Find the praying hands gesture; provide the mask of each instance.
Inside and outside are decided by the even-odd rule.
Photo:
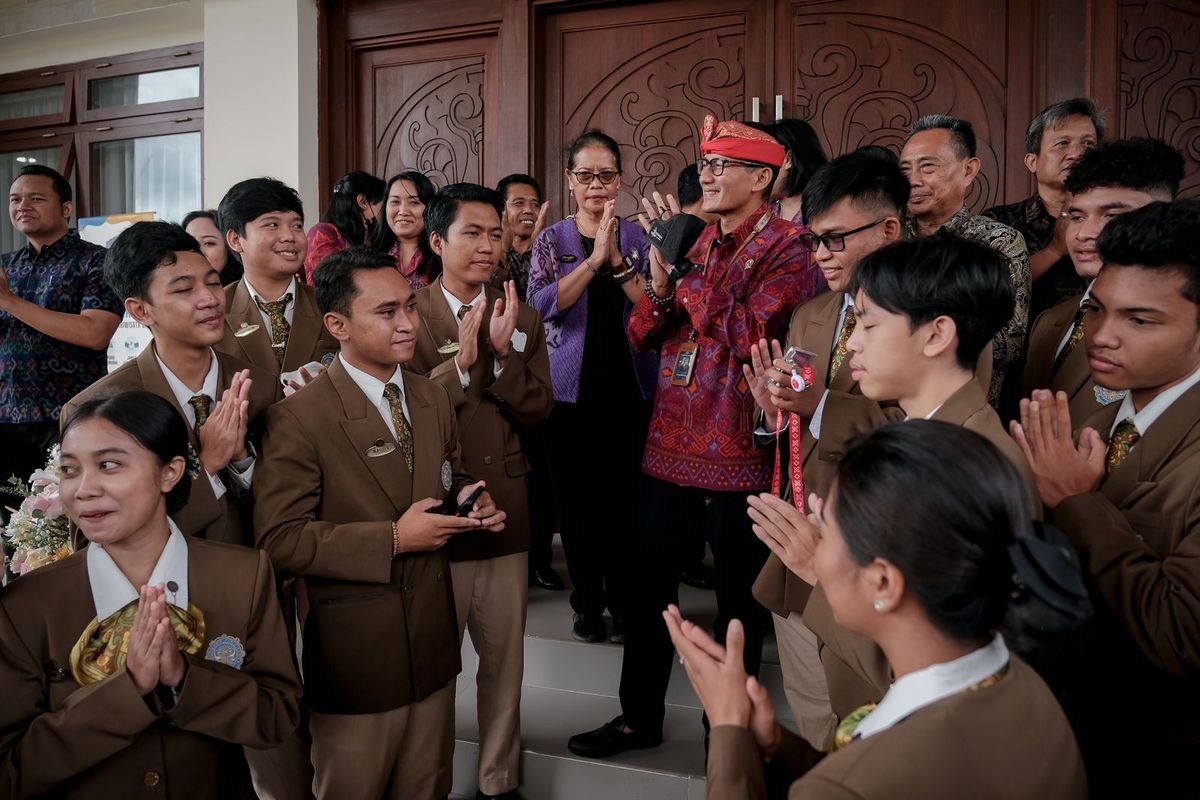
[[[497,358],[502,359],[507,358],[510,351],[512,338],[516,328],[519,309],[519,302],[514,280],[504,281],[504,298],[496,300],[491,318],[489,322],[489,340],[493,351]]]
[[[138,604],[129,637],[126,669],[139,693],[144,696],[154,690],[160,684],[176,688],[184,678],[184,662],[167,612],[164,586],[160,584],[155,586],[143,585],[140,590]]]
[[[1053,393],[1047,390],[1035,390],[1031,398],[1020,401],[1020,422],[1010,422],[1010,433],[1022,450],[1034,474],[1037,487],[1043,503],[1052,508],[1069,497],[1094,491],[1099,487],[1105,473],[1106,447],[1099,433],[1091,427],[1081,430],[1078,446],[1073,443],[1068,397],[1065,392]]]
[[[607,200],[604,205],[604,209],[595,236],[595,242],[592,254],[585,263],[593,274],[598,274],[604,267],[612,265],[613,257],[617,258],[619,264],[620,254],[616,246],[616,232],[619,222],[615,215],[616,200]]]
[[[651,231],[653,218],[665,221],[682,211],[675,197],[669,194],[664,197],[657,191],[652,194],[653,201],[647,198],[642,199],[644,211],[639,214],[639,219],[647,235]],[[670,291],[669,277],[672,266],[664,261],[657,247],[651,246],[649,256],[651,271],[651,286],[656,296],[665,297]]]
[[[812,511],[806,517],[791,503],[768,493],[748,497],[748,514],[751,518],[753,531],[784,564],[790,570],[807,583],[814,586],[818,583],[813,564],[816,549],[821,537],[823,501],[814,494],[809,494],[809,507]]]
[[[731,725],[750,729],[761,752],[767,759],[774,755],[780,741],[780,730],[769,694],[757,679],[745,673],[743,657],[745,634],[740,620],[730,620],[726,635],[726,646],[722,647],[698,626],[682,617],[677,606],[670,605],[663,613],[672,641],[712,726]]]
[[[246,439],[248,420],[249,394],[252,382],[248,370],[242,370],[234,375],[229,388],[224,391],[216,408],[203,425],[198,436],[200,445],[200,460],[208,475],[217,475],[228,466],[231,461],[240,461],[247,458]]]

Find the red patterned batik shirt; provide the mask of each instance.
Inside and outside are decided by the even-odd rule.
[[[662,309],[645,295],[635,306],[629,322],[629,335],[636,349],[661,352],[656,393],[642,468],[649,475],[684,486],[726,491],[760,491],[770,486],[771,454],[755,446],[753,435],[756,406],[741,367],[749,362],[751,346],[762,338],[780,338],[795,307],[828,289],[823,278],[798,238],[804,229],[773,216],[762,222],[769,209],[765,204],[730,234],[722,237],[716,224],[707,227],[691,252],[692,260],[705,267],[679,280],[673,305]],[[671,384],[681,346],[691,340],[698,345],[692,377],[687,387]]]

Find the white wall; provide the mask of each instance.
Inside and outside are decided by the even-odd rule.
[[[206,0],[204,6],[205,77],[204,144],[204,197],[206,206],[214,207],[232,184],[244,178],[267,175],[283,180],[301,191],[308,226],[319,218],[317,190],[317,12],[315,0]]]

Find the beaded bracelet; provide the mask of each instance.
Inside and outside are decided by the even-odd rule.
[[[392,530],[393,550],[393,557],[400,555],[400,538],[397,523],[396,521],[392,521],[391,526]]]
[[[672,305],[675,295],[675,287],[672,285],[669,293],[664,297],[660,297],[655,293],[651,279],[647,278],[645,284],[645,294],[655,304],[662,308],[667,308]]]

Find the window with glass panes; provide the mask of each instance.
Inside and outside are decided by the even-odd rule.
[[[152,212],[160,219],[179,222],[186,213],[201,207],[201,136],[203,113],[202,44],[190,45],[0,75],[0,186],[9,187],[22,166],[42,163],[56,169],[70,180],[74,191],[73,228],[81,218]],[[0,218],[0,253],[23,247],[25,238],[14,230],[9,213]]]

